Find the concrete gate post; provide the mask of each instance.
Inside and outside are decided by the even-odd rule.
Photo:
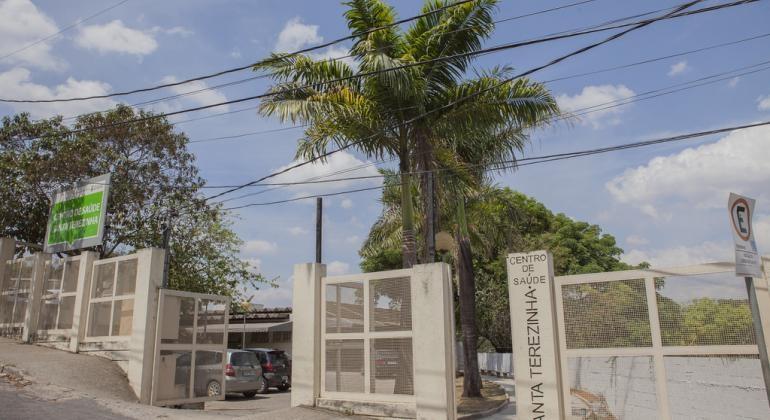
[[[414,266],[411,284],[413,345],[414,388],[416,404],[416,418],[421,419],[443,419],[454,420],[457,416],[455,401],[455,338],[451,268],[446,263],[434,263]]]
[[[91,251],[85,251],[81,253],[77,281],[75,303],[73,314],[73,319],[69,349],[72,352],[77,353],[79,349],[79,343],[85,338],[86,324],[86,316],[88,309],[91,286],[91,280],[94,262],[98,259],[98,253]]]
[[[51,260],[51,254],[41,253],[37,253],[31,258],[34,258],[34,267],[30,286],[25,314],[23,331],[22,336],[22,341],[26,343],[30,343],[37,331],[39,315],[41,306],[42,290],[44,286],[46,273],[45,272],[45,263]]]
[[[2,237],[0,240],[0,290],[3,290],[3,283],[8,280],[5,278],[6,272],[6,262],[12,260],[15,252],[15,240],[10,237]]]
[[[307,263],[294,265],[293,286],[292,343],[292,389],[290,403],[292,407],[303,406],[314,406],[316,399],[320,396],[321,370],[321,323],[323,314],[321,314],[321,280],[326,274],[326,264]]]
[[[129,383],[142,404],[150,404],[157,319],[159,292],[162,283],[165,251],[157,248],[150,248],[137,251],[138,259],[131,337],[129,343],[129,352],[128,375]]]

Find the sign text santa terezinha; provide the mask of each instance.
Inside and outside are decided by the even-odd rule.
[[[102,240],[107,201],[109,189],[110,175],[108,174],[87,180],[71,189],[62,190],[54,194],[52,206],[50,212],[45,241],[45,252],[60,252],[100,245]]]
[[[507,260],[508,283],[511,315],[511,324],[517,403],[517,413],[519,417],[533,420],[554,419],[561,418],[562,406],[560,368],[553,302],[554,298],[552,257],[545,250],[527,253],[509,254]]]

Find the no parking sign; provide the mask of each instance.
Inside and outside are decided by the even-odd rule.
[[[754,211],[755,200],[750,198],[731,193],[728,202],[728,208],[730,215],[731,225],[735,246],[735,263],[736,275],[741,276],[758,277],[762,276],[760,256],[757,248],[752,225],[752,219]]]

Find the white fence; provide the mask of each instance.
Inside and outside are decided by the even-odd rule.
[[[151,404],[156,405],[171,405],[200,402],[211,400],[223,400],[225,396],[225,372],[228,322],[229,316],[229,298],[219,296],[162,289],[160,293],[158,324],[155,345],[153,382]]]
[[[13,259],[15,242],[12,238],[0,238],[0,335],[19,337],[25,342],[46,345],[73,352],[90,353],[114,360],[126,373],[130,385],[141,403],[175,404],[210,399],[207,391],[196,385],[207,375],[224,375],[223,358],[226,345],[226,328],[229,299],[221,296],[187,294],[163,289],[171,300],[192,301],[193,323],[186,332],[175,325],[177,336],[193,338],[191,342],[169,342],[156,335],[163,269],[164,251],[159,249],[144,249],[133,254],[100,260],[95,253],[86,251],[75,257],[59,258],[42,253],[19,259]],[[180,355],[188,351],[186,377],[178,359],[169,357],[171,352]],[[162,376],[153,381],[154,362],[158,357]],[[164,381],[170,377],[162,370],[173,364],[175,368],[170,384]],[[182,321],[182,311],[177,307],[176,317],[163,315],[162,319]],[[175,334],[165,329],[167,339]],[[165,307],[173,313],[173,302]],[[189,393],[185,391],[185,384],[190,384]],[[224,379],[218,383],[224,390]]]
[[[735,277],[733,265],[725,263],[656,270],[640,270],[557,277],[555,281],[556,312],[562,363],[562,383],[568,415],[583,419],[610,419],[687,418],[718,419],[727,418],[766,419],[770,411],[763,379],[744,279]],[[765,278],[755,279],[764,317],[770,302]]]
[[[325,266],[318,264],[295,265],[293,304],[293,379],[292,406],[311,405],[363,415],[411,417],[426,419],[452,419],[456,417],[454,398],[454,328],[450,271],[446,264],[428,264],[404,270],[330,277],[325,276]]]

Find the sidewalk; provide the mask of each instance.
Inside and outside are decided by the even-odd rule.
[[[509,398],[509,403],[507,407],[501,411],[487,418],[489,419],[502,420],[516,420],[515,381],[511,378],[505,378],[493,376],[482,376],[482,379],[488,381],[493,382],[504,388]]]
[[[21,372],[25,381],[13,381],[6,377],[0,377],[0,418],[49,420],[53,418],[65,420],[96,419],[136,419],[143,420],[160,418],[172,420],[194,419],[213,420],[240,418],[263,420],[285,419],[294,420],[323,420],[339,418],[334,414],[302,408],[288,408],[288,401],[283,408],[273,407],[273,411],[257,410],[222,409],[231,401],[217,402],[213,411],[171,409],[138,404],[123,372],[115,363],[99,357],[70,353],[38,346],[19,344],[11,340],[0,338],[0,367],[5,367],[5,372]]]

